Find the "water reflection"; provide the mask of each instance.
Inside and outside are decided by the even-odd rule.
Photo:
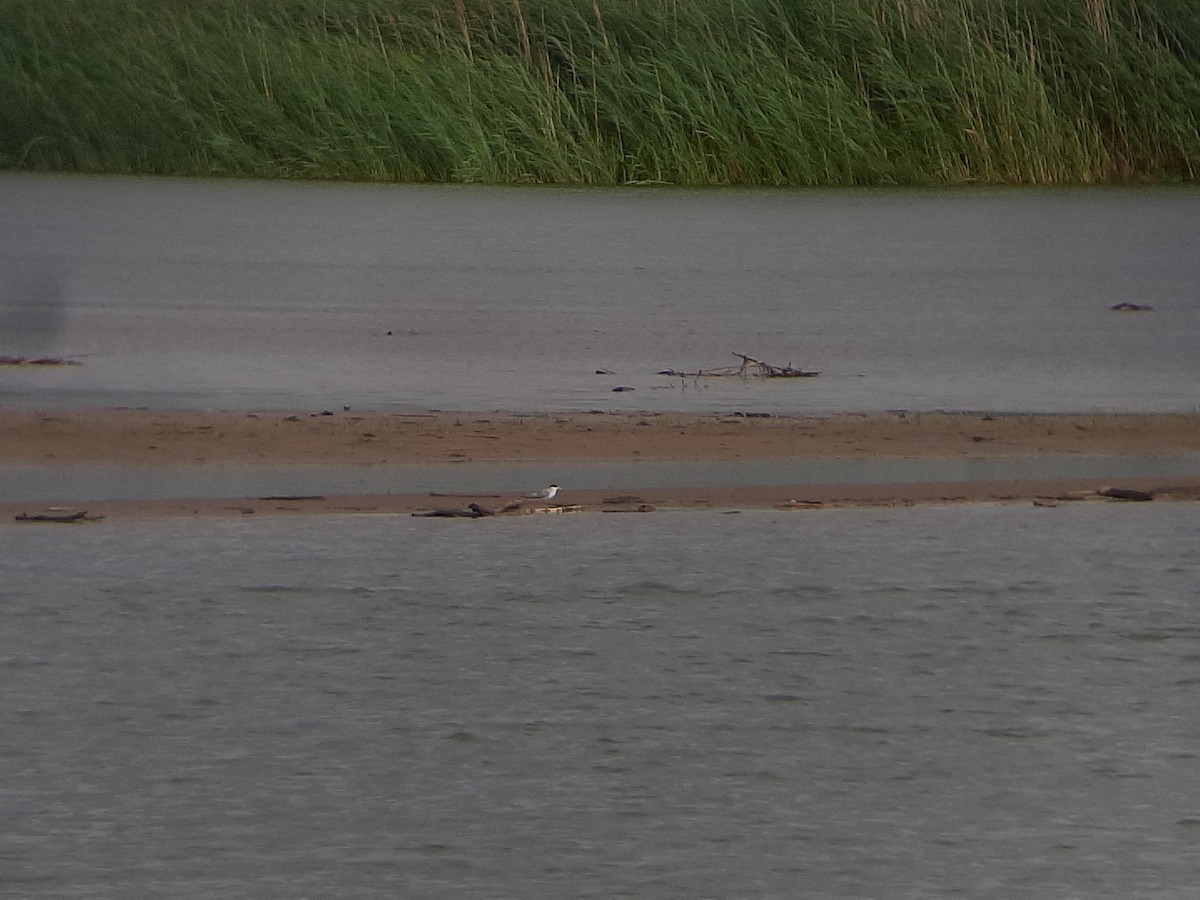
[[[40,357],[54,354],[66,326],[67,277],[63,264],[51,258],[37,259],[13,259],[0,273],[0,355],[14,357]]]

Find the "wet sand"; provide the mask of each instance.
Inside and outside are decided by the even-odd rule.
[[[924,458],[1087,456],[1149,457],[1200,454],[1200,415],[998,415],[919,413],[817,417],[767,417],[603,413],[560,415],[358,413],[354,411],[299,413],[188,412],[122,409],[114,410],[0,410],[0,463],[147,465],[213,462],[367,464],[454,462],[808,459],[888,457]],[[555,502],[583,510],[620,512],[678,507],[803,509],[855,505],[973,502],[1036,502],[1047,505],[1100,498],[1095,480],[1059,479],[1047,481],[847,485],[722,486],[617,492],[564,490]],[[497,495],[447,497],[391,494],[312,498],[255,498],[104,501],[88,512],[104,516],[313,514],[318,513],[409,513],[438,508],[462,508],[474,500],[489,509],[505,506],[513,497]],[[1200,497],[1200,474],[1191,477],[1122,479],[1119,487],[1152,492],[1156,500]],[[20,513],[37,514],[46,510],[28,503],[0,504],[7,520]],[[532,512],[534,504],[510,512]]]

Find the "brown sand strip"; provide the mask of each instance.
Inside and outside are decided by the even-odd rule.
[[[893,457],[1169,456],[1200,453],[1200,414],[1128,415],[1051,415],[901,414],[816,417],[760,417],[594,413],[569,415],[329,413],[306,414],[132,410],[9,410],[0,410],[0,464],[33,463],[148,465],[199,462],[371,464],[464,461],[752,460]],[[1103,487],[1090,478],[1045,481],[903,484],[745,486],[643,490],[610,503],[620,492],[566,490],[557,500],[589,510],[610,511],[682,507],[723,509],[894,506],[929,503],[1034,501],[1047,505],[1095,495]],[[184,515],[279,515],[361,513],[405,513],[478,501],[487,508],[501,506],[503,500],[493,493],[477,496],[402,495],[105,501],[74,506],[105,517]],[[1110,486],[1154,492],[1156,500],[1200,497],[1200,475],[1181,478],[1128,478]],[[0,504],[3,519],[45,512],[28,503]]]
[[[1073,455],[1159,456],[1200,452],[1200,414],[1124,415],[1013,415],[941,414],[843,415],[827,417],[741,417],[730,415],[636,414],[509,415],[503,414],[276,413],[204,412],[135,410],[24,410],[0,409],[0,463],[103,463],[136,465],[209,461],[289,463],[397,463],[453,461],[683,460],[899,457],[975,457]]]

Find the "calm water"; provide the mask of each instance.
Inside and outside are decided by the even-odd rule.
[[[683,897],[1193,897],[1200,864],[1200,553],[1196,504],[533,517],[473,522],[380,517],[131,522],[39,527],[0,522],[0,895],[19,897]],[[1200,194],[1195,189],[923,192],[596,191],[436,188],[0,176],[0,354],[75,356],[86,365],[58,370],[0,369],[0,404],[254,408],[759,410],[785,412],[935,408],[1009,411],[1194,410],[1200,349]],[[8,467],[0,475],[3,498],[160,496],[163,492],[250,493],[526,488],[546,481],[529,468],[273,468],[158,470]],[[798,473],[760,467],[575,466],[558,479],[574,487],[844,480],[910,480],[1195,472],[1195,459],[1036,461],[814,463]],[[698,384],[653,373],[726,364],[734,350],[822,371],[804,382]],[[1116,315],[1116,302],[1152,303],[1152,314]]]
[[[621,409],[825,411],[890,409],[1083,410],[1192,410],[1200,403],[1200,192],[1194,189],[887,191],[699,191],[520,189],[193,181],[0,175],[0,355],[52,354],[80,358],[86,366],[58,371],[0,370],[0,402],[11,405],[74,404],[215,407],[576,410]],[[696,382],[655,375],[662,368],[689,371],[734,363],[731,351],[819,370],[821,378],[775,383]],[[1153,314],[1117,314],[1108,308],[1119,301],[1152,304]]]
[[[473,522],[386,517],[130,522],[77,527],[0,525],[7,563],[0,607],[0,782],[0,893],[16,897],[784,897],[1193,898],[1200,864],[1200,519],[1193,504],[1091,505],[1046,509],[997,507],[522,518]]]

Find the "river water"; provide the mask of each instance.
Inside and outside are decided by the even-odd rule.
[[[69,527],[0,525],[0,895],[37,898],[560,897],[1193,898],[1200,865],[1200,561],[1195,503],[565,516],[463,521],[386,516],[119,521]],[[82,367],[0,370],[0,402],[7,406],[146,405],[189,408],[636,409],[802,412],[934,408],[1006,411],[1194,410],[1200,325],[1200,195],[1193,189],[908,192],[568,191],[107,179],[0,174],[0,354],[72,356]],[[509,468],[105,470],[30,466],[0,472],[5,499],[108,498],[193,492],[280,493],[538,486],[542,472]],[[560,481],[576,486],[975,478],[1194,472],[1195,459],[1170,460],[822,461],[784,478],[772,467],[574,467]],[[730,350],[822,370],[819,378],[788,382],[694,382],[654,372],[726,364]],[[1153,313],[1114,314],[1117,302],[1150,303]]]
[[[0,355],[66,355],[85,365],[56,371],[0,370],[0,403],[214,408],[544,410],[606,409],[809,412],[906,408],[1008,411],[1192,411],[1200,401],[1200,191],[1193,188],[914,191],[594,190],[232,182],[1,174],[0,184]],[[691,380],[655,374],[731,365],[734,351],[822,372],[819,378],[781,381]],[[1116,303],[1152,304],[1152,313],[1114,313]]]
[[[22,897],[796,897],[1193,898],[1200,865],[1200,555],[1200,520],[1191,504],[1083,505],[1056,508],[1000,507],[548,517],[471,521],[387,517],[129,522],[73,527],[8,527],[0,660],[3,894]]]

